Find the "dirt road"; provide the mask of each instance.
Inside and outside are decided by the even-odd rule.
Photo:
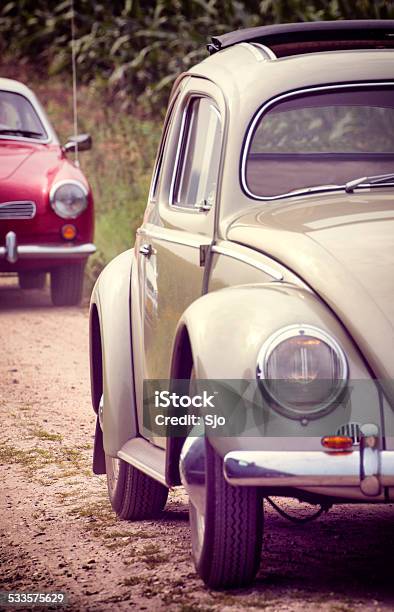
[[[335,612],[394,609],[394,506],[339,506],[308,526],[296,526],[284,520],[268,507],[266,513],[263,560],[259,575],[253,588],[225,593],[208,591],[195,576],[190,554],[187,501],[181,489],[172,491],[162,521],[131,523],[117,521],[107,501],[105,478],[92,475],[90,468],[94,420],[89,399],[87,309],[51,308],[47,293],[18,291],[14,281],[1,279],[0,284],[0,413],[1,425],[0,452],[1,474],[0,513],[0,590],[65,591],[68,595],[71,610],[176,610],[180,612],[221,610],[321,610]],[[307,511],[295,501],[286,507],[294,512]]]

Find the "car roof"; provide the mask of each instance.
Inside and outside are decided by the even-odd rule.
[[[0,90],[4,90],[17,93],[23,95],[29,99],[35,96],[34,95],[33,92],[25,85],[19,81],[7,78],[0,77]]]
[[[282,93],[303,88],[345,83],[389,81],[394,81],[394,50],[386,49],[347,50],[323,51],[279,58],[272,57],[265,51],[252,43],[241,42],[212,55],[190,69],[187,74],[191,76],[199,76],[214,82],[219,86],[229,106],[239,101],[248,101],[253,106]]]
[[[188,75],[197,75],[214,81],[221,89],[230,104],[236,94],[241,98],[265,99],[289,90],[318,85],[362,81],[394,80],[394,20],[343,20],[282,24],[237,30],[224,35],[212,38],[212,44],[208,45],[211,55],[188,71]]]
[[[253,42],[263,44],[269,47],[275,47],[275,55],[283,55],[301,52],[304,46],[309,47],[312,42],[318,47],[345,48],[352,44],[352,48],[380,47],[384,46],[393,47],[394,43],[394,20],[378,20],[350,20],[305,22],[285,24],[278,24],[237,30],[220,36],[213,36],[207,47],[211,54],[240,42]]]
[[[43,124],[48,136],[47,140],[42,140],[36,141],[41,144],[45,144],[50,142],[54,144],[59,144],[57,136],[47,116],[45,111],[33,91],[24,84],[16,80],[2,77],[0,77],[0,91],[5,91],[15,93],[24,96],[31,103]],[[35,142],[34,139],[29,138],[28,142]],[[26,140],[26,138],[19,137],[18,140]]]

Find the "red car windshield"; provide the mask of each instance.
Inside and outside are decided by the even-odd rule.
[[[10,137],[17,136],[26,138],[47,139],[47,134],[36,112],[30,102],[23,96],[19,94],[7,91],[0,90],[0,137]]]
[[[258,114],[249,142],[243,174],[245,185],[250,195],[263,199],[282,196],[293,191],[322,186],[340,186],[357,177],[394,172],[394,88],[375,86],[371,88],[366,87],[319,91],[285,98],[273,105],[269,104]]]

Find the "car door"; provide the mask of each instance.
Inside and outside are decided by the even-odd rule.
[[[177,324],[184,310],[203,293],[204,268],[201,248],[211,243],[214,233],[214,222],[217,199],[222,142],[224,111],[220,90],[210,82],[193,77],[181,92],[169,124],[165,140],[158,158],[159,165],[142,226],[138,229],[135,248],[137,267],[137,272],[132,283],[133,333],[133,347],[139,430],[143,433],[143,381],[169,380],[173,341]],[[144,432],[156,444],[165,448],[166,440]]]

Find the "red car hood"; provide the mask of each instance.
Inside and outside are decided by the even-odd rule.
[[[13,141],[0,140],[0,195],[8,182],[27,182],[31,185],[35,182],[34,177],[41,176],[41,181],[57,170],[61,156],[60,147],[56,145],[47,145],[24,143],[17,143]]]
[[[308,283],[334,311],[357,342],[362,352],[378,378],[394,379],[394,299],[394,195],[391,189],[385,188],[351,195],[337,194],[284,202],[268,203],[243,215],[231,224],[227,236],[231,240],[247,245],[264,252],[281,262]]]
[[[0,181],[10,179],[16,170],[17,171],[28,158],[36,152],[35,147],[21,145],[17,146],[11,145],[7,143],[0,143]]]

